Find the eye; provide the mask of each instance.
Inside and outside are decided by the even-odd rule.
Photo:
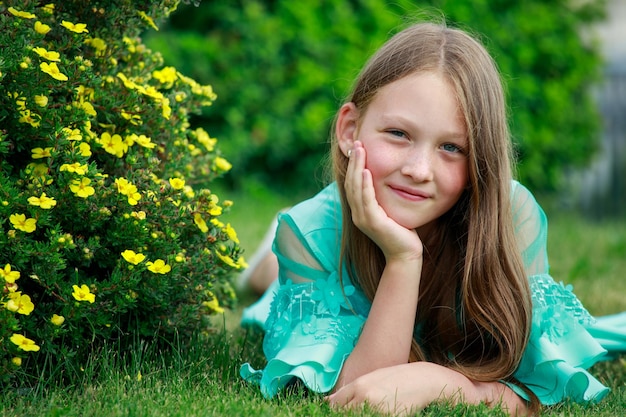
[[[406,137],[406,133],[401,130],[395,129],[391,129],[387,130],[387,132],[394,136],[404,138],[402,137]]]
[[[457,145],[453,143],[446,143],[442,145],[441,146],[441,147],[444,151],[452,153],[463,153],[464,149]]]

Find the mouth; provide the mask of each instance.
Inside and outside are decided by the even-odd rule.
[[[389,187],[394,193],[407,200],[414,201],[422,201],[432,197],[430,194],[421,190],[408,187],[390,185]]]

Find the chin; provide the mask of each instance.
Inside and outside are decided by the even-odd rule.
[[[415,230],[421,228],[429,223],[429,221],[422,221],[413,219],[409,219],[395,218],[392,217],[398,224],[406,228],[411,230]]]

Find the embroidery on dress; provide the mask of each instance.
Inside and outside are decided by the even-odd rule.
[[[339,314],[341,307],[348,309],[350,308],[347,302],[347,297],[355,293],[355,287],[351,285],[343,286],[343,291],[341,282],[339,280],[339,274],[336,272],[332,272],[326,280],[320,279],[316,280],[315,283],[317,290],[310,295],[312,299],[321,302],[318,308],[327,308],[330,313],[335,317]]]
[[[544,334],[553,342],[567,335],[570,330],[578,325],[585,325],[593,323],[594,319],[588,312],[572,291],[572,285],[565,286],[562,282],[557,283],[548,275],[535,275],[530,277],[530,285],[532,294],[533,310],[533,321],[540,330],[542,334]]]

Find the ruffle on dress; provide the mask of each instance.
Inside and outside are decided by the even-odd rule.
[[[533,303],[533,317],[529,343],[514,377],[534,393],[543,405],[551,405],[569,398],[577,402],[598,402],[610,391],[586,370],[594,364],[606,358],[607,352],[585,328],[595,321],[572,292],[571,287],[555,282],[549,274],[542,274],[529,277]],[[517,387],[510,385],[521,397],[527,398],[523,391]]]
[[[240,375],[247,381],[259,384],[262,394],[268,398],[273,397],[296,377],[309,389],[319,393],[329,392],[335,385],[345,361],[352,351],[360,333],[365,317],[356,314],[347,302],[347,297],[354,293],[354,287],[347,285],[342,289],[335,272],[326,279],[319,279],[313,282],[294,284],[288,282],[279,288],[271,305],[269,317],[264,326],[266,330],[263,347],[268,362],[263,370],[256,370],[247,363],[240,368]]]

